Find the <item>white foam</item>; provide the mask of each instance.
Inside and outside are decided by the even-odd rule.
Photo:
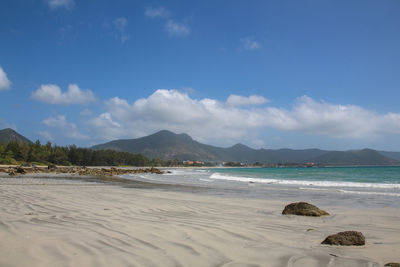
[[[157,180],[153,178],[152,179],[150,175],[140,174],[127,174],[126,175],[122,175],[120,176],[124,178],[128,178],[128,179],[133,177],[135,179],[139,178],[145,180],[150,180],[157,181]]]
[[[168,169],[164,170],[164,174],[162,175],[171,176],[177,176],[190,175],[194,175],[199,174],[196,170],[190,169],[184,169],[186,170],[178,169]]]
[[[369,191],[355,191],[351,190],[335,189],[320,188],[306,187],[301,187],[298,189],[303,190],[321,191],[332,192],[337,192],[346,194],[350,194],[369,195],[378,195],[391,196],[400,197],[400,193],[384,192],[379,192],[373,191],[375,192]]]
[[[396,193],[382,192],[371,192],[357,191],[343,190],[339,190],[339,192],[344,193],[352,194],[369,195],[376,195],[393,196],[400,197],[400,193]]]
[[[202,173],[208,173],[209,171],[210,170],[198,169],[194,171]]]
[[[319,181],[297,180],[271,179],[256,178],[242,177],[225,175],[218,173],[213,173],[209,178],[213,179],[234,181],[243,182],[250,182],[270,184],[294,185],[305,186],[331,187],[342,187],[365,188],[390,189],[400,189],[400,184],[393,184],[371,183],[345,182],[335,181]]]
[[[214,182],[214,180],[201,178],[201,179],[198,180],[209,182]]]

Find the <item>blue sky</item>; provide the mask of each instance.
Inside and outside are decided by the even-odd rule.
[[[33,140],[49,141],[62,145],[74,144],[87,146],[119,138],[135,138],[165,129],[179,133],[186,132],[199,141],[222,146],[228,146],[241,142],[255,148],[318,148],[343,150],[368,147],[387,150],[400,151],[400,15],[400,0],[310,1],[136,1],[22,0],[2,0],[0,6],[0,128],[10,127]]]

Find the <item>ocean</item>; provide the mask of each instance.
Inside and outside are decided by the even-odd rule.
[[[316,168],[245,168],[209,169],[212,173],[210,176],[211,179],[218,179],[235,181],[274,184],[303,186],[316,187],[356,188],[385,189],[392,190],[400,193],[400,167],[320,167]]]
[[[129,178],[145,181],[209,188],[206,192],[211,194],[230,195],[238,194],[242,196],[261,198],[281,198],[285,196],[290,199],[309,200],[326,200],[333,199],[337,202],[347,199],[346,203],[353,202],[373,204],[378,203],[383,205],[400,206],[400,166],[393,167],[323,167],[301,168],[167,168],[168,173],[163,175],[145,174],[125,176]]]

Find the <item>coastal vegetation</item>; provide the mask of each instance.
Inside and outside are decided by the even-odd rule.
[[[125,152],[119,152],[112,150],[99,150],[95,151],[87,148],[79,148],[74,145],[70,146],[58,146],[48,142],[44,146],[38,140],[34,143],[12,141],[7,144],[0,144],[0,164],[16,164],[28,162],[38,164],[55,164],[59,165],[94,166],[118,166],[122,165],[135,166],[161,166],[168,163],[157,159],[150,160],[147,158],[139,154],[133,154]]]
[[[33,142],[11,129],[2,129],[0,133],[0,164],[22,163],[27,162],[48,164],[86,166],[97,166],[101,165],[116,166],[185,166],[189,167],[206,166],[210,167],[215,166],[238,167],[248,166],[261,167],[305,167],[328,166],[369,166],[373,165],[386,166],[400,165],[400,152],[379,151],[370,149],[339,151],[329,151],[318,149],[305,149],[301,150],[287,149],[253,149],[242,144],[237,144],[231,147],[225,148],[208,145],[196,141],[186,134],[177,134],[164,130],[151,135],[133,139],[116,140],[88,148],[80,148],[73,145],[63,147],[54,145],[49,142],[43,145],[38,141]]]

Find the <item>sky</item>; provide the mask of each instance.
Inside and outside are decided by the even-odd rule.
[[[85,147],[117,139],[138,138],[164,129],[179,133],[187,133],[199,142],[225,147],[240,143],[256,148],[316,148],[340,150],[370,148],[400,152],[400,0],[293,0],[211,1],[57,0],[1,0],[0,5],[0,128],[12,128],[30,139],[61,145],[74,144]]]

